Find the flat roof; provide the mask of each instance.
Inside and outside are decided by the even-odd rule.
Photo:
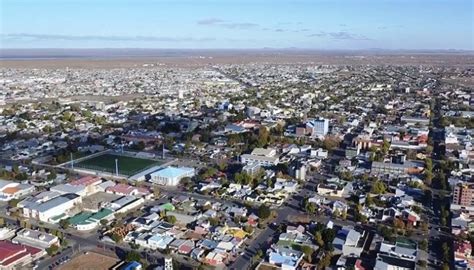
[[[165,168],[154,173],[153,172],[153,176],[157,176],[161,177],[172,178],[179,177],[192,171],[194,171],[194,169],[193,168],[185,167],[178,167],[180,168],[170,166],[170,167]]]

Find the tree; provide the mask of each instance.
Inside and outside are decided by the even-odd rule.
[[[398,218],[395,218],[393,222],[394,227],[401,230],[405,229],[405,223],[403,222],[404,221]]]
[[[259,206],[258,210],[258,214],[259,218],[263,219],[267,219],[271,215],[271,211],[269,207],[264,204],[263,204]]]
[[[114,233],[109,237],[114,241],[114,242],[119,243],[123,240],[122,236],[118,235],[120,234]]]
[[[101,218],[100,223],[102,226],[106,226],[108,224],[108,220],[106,219],[102,219]]]
[[[382,151],[385,156],[388,152],[390,148],[390,144],[384,137],[382,145]]]
[[[423,240],[419,242],[419,248],[422,250],[427,251],[428,247],[428,241],[425,239],[423,239]]]
[[[52,256],[58,252],[59,248],[57,245],[51,245],[51,246],[45,249],[45,250],[49,256]]]
[[[262,147],[268,144],[269,138],[269,132],[266,127],[261,126],[259,129],[258,140],[257,142],[259,147]]]
[[[133,250],[128,252],[125,258],[125,261],[130,262],[134,261],[138,262],[142,259],[141,258],[140,254],[136,251]]]
[[[175,216],[171,215],[167,215],[165,218],[166,222],[173,224],[175,224],[177,220]]]
[[[19,199],[13,199],[8,202],[9,207],[13,208],[17,207],[18,203],[19,203]]]
[[[314,236],[315,238],[315,240],[317,244],[319,247],[323,247],[324,246],[324,242],[322,238],[321,232],[319,231],[317,231]]]
[[[331,151],[337,147],[339,146],[339,139],[335,137],[330,136],[326,136],[326,137],[323,141],[323,148],[324,148],[329,151]]]
[[[429,171],[432,171],[433,167],[432,159],[428,158],[426,158],[425,161],[425,169]]]
[[[448,244],[445,242],[443,242],[442,247],[442,258],[443,262],[448,263],[450,262],[450,253]]]
[[[312,203],[307,203],[305,207],[305,209],[307,212],[313,214],[311,213],[315,213],[317,208],[316,209],[316,204]]]
[[[69,219],[61,219],[59,222],[60,227],[64,229],[66,229],[70,226],[70,222]]]
[[[326,252],[322,257],[319,262],[317,268],[320,270],[325,269],[331,264],[332,254],[330,252]]]
[[[381,180],[378,180],[374,182],[372,186],[371,192],[377,194],[384,194],[386,190],[386,186],[385,185]]]
[[[219,225],[219,220],[216,218],[209,218],[208,220],[210,225],[212,226],[216,226]]]
[[[314,252],[314,251],[310,246],[304,245],[302,247],[301,245],[301,250],[305,255],[306,260],[307,260],[310,264],[312,260],[312,256]]]

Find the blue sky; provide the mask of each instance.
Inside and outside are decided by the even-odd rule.
[[[325,0],[285,0],[192,0],[186,1],[174,0],[81,0],[0,0],[0,47],[5,48],[262,48],[266,47],[275,48],[344,49],[367,49],[371,48],[394,49],[474,49],[474,0]]]

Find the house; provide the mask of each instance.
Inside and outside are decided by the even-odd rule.
[[[158,234],[155,234],[147,240],[147,246],[152,249],[158,249],[162,250],[166,249],[171,242],[174,241],[174,238],[170,236]]]
[[[395,242],[382,241],[379,247],[379,255],[387,256],[401,259],[414,262],[416,261],[418,255],[418,251],[416,242],[406,238],[398,237]]]
[[[209,252],[203,260],[206,263],[212,266],[221,266],[224,264],[226,257],[227,259],[227,254],[226,252],[212,251],[210,252]]]
[[[363,250],[365,239],[366,241],[366,235],[363,235],[359,232],[350,227],[342,227],[338,232],[334,240],[333,239],[334,252],[337,254],[341,254],[344,256],[360,256]]]
[[[137,187],[126,184],[119,183],[114,186],[111,186],[106,188],[106,192],[118,195],[127,196],[141,196],[147,198],[151,197],[152,194],[150,190],[146,188],[142,187]]]
[[[472,255],[472,247],[470,242],[468,241],[455,241],[454,244],[454,254],[455,264],[458,266],[465,268],[470,269],[474,268],[474,258]]]
[[[298,266],[303,258],[304,254],[302,252],[288,248],[273,245],[267,252],[269,263],[282,268],[283,269],[296,270]]]
[[[298,186],[298,182],[291,180],[284,179],[280,178],[277,178],[275,183],[274,186],[274,190],[284,190],[285,192],[292,193],[296,192]]]

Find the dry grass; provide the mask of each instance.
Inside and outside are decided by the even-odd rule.
[[[112,257],[92,252],[90,252],[87,254],[80,255],[74,258],[66,264],[58,268],[60,270],[106,270],[117,264],[119,261],[119,259]]]

